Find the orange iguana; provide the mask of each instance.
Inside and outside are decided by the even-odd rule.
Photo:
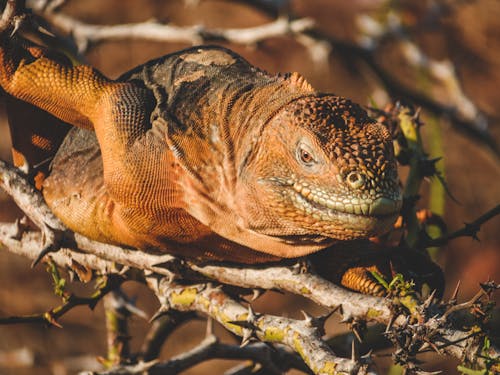
[[[136,247],[148,251],[163,251],[191,258],[252,263],[302,256],[325,248],[339,241],[366,238],[389,230],[397,217],[402,201],[391,137],[386,127],[370,118],[361,107],[344,98],[317,92],[297,73],[274,77],[254,67],[232,51],[219,47],[194,47],[150,61],[112,81],[89,66],[72,66],[63,58],[50,56],[47,51],[27,41],[3,37],[0,50],[0,85],[11,97],[35,105],[73,127],[59,147],[61,136],[68,132],[53,120],[48,127],[33,123],[15,124],[12,130],[18,165],[25,162],[33,166],[57,151],[43,185],[43,194],[52,211],[71,229],[99,241]],[[27,144],[38,145],[38,151],[29,150]]]

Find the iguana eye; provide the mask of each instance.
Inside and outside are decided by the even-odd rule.
[[[311,166],[316,163],[316,161],[312,148],[306,144],[300,143],[297,148],[297,158],[301,163],[302,164],[307,166]]]
[[[300,150],[301,154],[301,159],[304,163],[308,164],[314,161],[314,160],[312,156],[307,150],[302,149]]]

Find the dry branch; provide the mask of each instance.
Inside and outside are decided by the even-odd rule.
[[[314,373],[345,373],[362,374],[367,373],[367,364],[357,361],[337,357],[321,338],[320,330],[323,327],[317,327],[312,319],[307,317],[303,320],[298,320],[276,316],[255,314],[250,307],[247,309],[226,294],[220,287],[209,284],[199,284],[186,286],[176,285],[163,280],[151,279],[149,285],[155,290],[160,299],[163,308],[184,311],[199,311],[215,319],[228,330],[243,338],[243,344],[254,338],[265,342],[285,344],[297,352]]]
[[[80,373],[83,375],[104,375],[133,374],[143,374],[146,369],[150,375],[156,374],[160,375],[177,374],[197,364],[210,359],[234,359],[251,360],[255,363],[259,363],[269,374],[280,374],[292,368],[298,369],[304,372],[309,372],[301,360],[284,346],[276,346],[272,348],[264,343],[251,343],[243,347],[236,345],[222,343],[213,335],[208,335],[199,345],[190,350],[172,358],[165,362],[151,361],[142,362],[136,365],[130,366],[118,366],[107,371],[91,372]]]
[[[300,350],[302,356],[311,367],[318,371],[326,366],[336,364],[337,368],[365,370],[361,363],[336,357],[320,338],[309,320],[299,321],[264,315],[256,317],[251,328],[243,328],[233,322],[245,322],[249,315],[248,310],[217,287],[207,283],[179,287],[171,282],[176,278],[189,279],[190,275],[195,278],[207,277],[219,283],[248,288],[277,289],[296,293],[330,309],[341,306],[344,320],[349,321],[353,319],[372,320],[398,327],[432,333],[430,340],[445,353],[460,358],[476,358],[480,347],[480,341],[475,335],[449,327],[446,317],[435,317],[408,327],[408,320],[403,316],[396,317],[391,309],[391,301],[348,291],[329,282],[310,272],[300,272],[297,267],[290,266],[258,267],[239,267],[223,265],[198,265],[181,261],[171,255],[156,255],[121,247],[98,243],[78,234],[64,230],[63,244],[70,238],[74,241],[72,249],[65,247],[49,255],[54,262],[65,269],[84,267],[101,274],[135,269],[139,273],[146,272],[157,276],[149,276],[149,280],[157,280],[156,286],[150,282],[164,308],[185,311],[199,311],[215,318],[233,332],[247,338],[254,335],[260,340],[283,343]],[[9,192],[18,201],[25,201],[29,197],[35,204],[24,207],[31,218],[42,221],[42,215],[48,209],[42,199],[32,197],[41,194],[28,184],[22,174],[4,163],[0,163],[1,184],[10,186]],[[27,231],[15,223],[0,225],[0,240],[10,251],[33,259],[38,258],[43,236],[40,232]],[[498,349],[492,348],[491,357],[499,357]],[[455,341],[457,345],[448,345]],[[282,334],[286,331],[292,335]]]
[[[314,27],[314,21],[309,18],[304,18],[292,20],[283,17],[262,25],[246,28],[209,28],[199,25],[185,27],[160,23],[154,20],[137,23],[114,25],[95,25],[84,23],[62,13],[44,12],[43,17],[55,27],[65,33],[70,34],[75,41],[80,52],[84,52],[90,44],[105,41],[132,39],[138,39],[162,42],[169,42],[186,43],[195,45],[210,41],[224,41],[238,44],[251,45],[270,38],[298,34]]]

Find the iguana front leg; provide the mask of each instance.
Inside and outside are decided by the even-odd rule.
[[[80,160],[83,164],[57,168],[56,178],[52,176],[52,190],[45,189],[44,194],[49,205],[60,218],[72,229],[98,239],[140,247],[149,245],[147,238],[153,226],[158,233],[152,233],[150,237],[175,239],[183,235],[182,228],[174,227],[179,220],[192,227],[198,224],[178,207],[181,203],[175,183],[176,169],[161,129],[151,127],[149,116],[154,102],[149,91],[133,83],[111,81],[89,66],[72,66],[49,57],[43,49],[28,42],[3,38],[0,50],[0,83],[4,90],[13,96],[41,108],[68,123],[95,132],[99,145],[98,150],[92,149],[99,159],[97,165],[103,171],[95,178],[84,178],[76,187],[73,181],[78,180],[78,173],[90,176],[92,171],[83,172],[83,167],[92,160]],[[160,220],[172,216],[172,224],[159,228]],[[67,159],[77,159],[78,154],[69,153]],[[192,236],[196,238],[198,232],[193,228]],[[62,185],[65,189],[60,189],[55,185]],[[87,198],[75,199],[79,195]]]
[[[89,66],[73,66],[59,62],[49,57],[43,49],[29,42],[4,38],[0,50],[0,83],[4,90],[13,96],[43,109],[66,122],[75,126],[96,131],[102,154],[105,182],[113,197],[119,201],[129,203],[131,196],[144,196],[144,185],[149,184],[159,185],[160,181],[154,181],[163,174],[158,170],[152,172],[152,168],[160,169],[165,167],[165,140],[148,133],[149,127],[149,113],[153,104],[150,92],[134,84],[111,81]],[[142,200],[141,205],[147,203]]]

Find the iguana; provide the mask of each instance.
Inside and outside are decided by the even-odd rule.
[[[73,66],[67,61],[26,40],[3,36],[0,49],[0,85],[12,97],[31,104],[56,117],[48,124],[15,122],[12,128],[17,164],[27,163],[33,166],[54,155],[47,177],[37,181],[50,208],[71,229],[98,241],[175,254],[193,259],[256,263],[303,256],[342,241],[371,237],[389,231],[398,215],[402,200],[390,131],[385,126],[370,118],[362,107],[342,97],[318,92],[299,74],[271,75],[251,65],[239,55],[223,47],[203,46],[183,50],[143,64],[112,81],[88,65]]]

